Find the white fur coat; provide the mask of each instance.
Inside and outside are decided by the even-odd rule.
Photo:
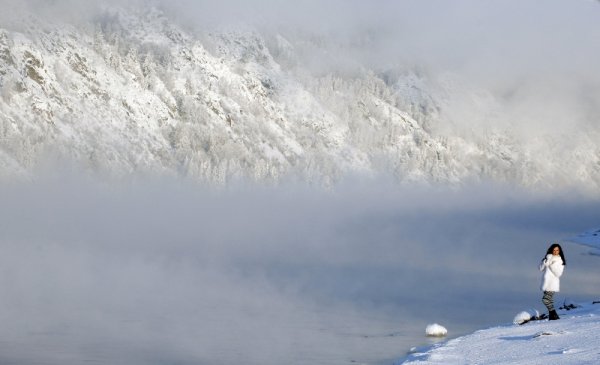
[[[545,258],[540,265],[540,271],[543,271],[541,286],[541,291],[546,291],[559,292],[560,288],[560,279],[559,279],[563,272],[564,268],[563,262],[561,257],[548,254]]]

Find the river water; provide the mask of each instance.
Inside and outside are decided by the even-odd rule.
[[[489,326],[510,323],[517,312],[533,308],[542,309],[537,265],[551,241],[563,241],[567,264],[558,301],[568,297],[576,301],[598,300],[598,257],[589,255],[587,249],[564,240],[600,224],[600,200],[566,192],[540,194],[497,186],[473,186],[462,189],[399,187],[387,183],[347,185],[333,191],[299,188],[244,188],[212,190],[186,184],[156,183],[112,187],[71,183],[2,187],[0,219],[0,291],[0,363],[5,364],[248,364],[389,364],[403,357],[412,347],[430,345],[434,340],[425,337],[425,326],[435,322],[447,327],[450,338]]]

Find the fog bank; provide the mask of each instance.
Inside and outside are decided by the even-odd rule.
[[[355,184],[330,192],[294,187],[278,189],[238,188],[216,191],[192,185],[158,182],[109,187],[72,182],[3,187],[0,202],[1,287],[5,294],[0,300],[2,359],[20,365],[44,359],[49,364],[77,364],[85,360],[129,364],[168,363],[229,363],[243,361],[249,364],[372,362],[403,355],[400,349],[412,346],[430,320],[443,323],[454,333],[509,320],[523,308],[540,307],[537,264],[551,241],[559,240],[594,226],[600,221],[599,204],[566,193],[560,197],[538,196],[501,187],[473,186],[461,191],[439,188],[402,188],[384,183]],[[597,294],[596,274],[597,260],[576,245],[564,244],[568,265],[561,294],[575,299]]]

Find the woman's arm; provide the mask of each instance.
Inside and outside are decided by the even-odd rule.
[[[548,267],[553,274],[557,277],[559,277],[563,274],[564,268],[564,266],[561,259],[554,259]]]
[[[543,261],[540,263],[539,270],[542,271],[551,264],[553,259],[553,255],[551,254],[547,254],[545,258],[541,260]]]

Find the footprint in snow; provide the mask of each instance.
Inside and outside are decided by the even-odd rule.
[[[536,338],[544,336],[548,336],[565,334],[565,332],[563,331],[553,332],[555,331],[542,331],[544,332],[535,333],[537,334],[533,335],[533,338]]]

